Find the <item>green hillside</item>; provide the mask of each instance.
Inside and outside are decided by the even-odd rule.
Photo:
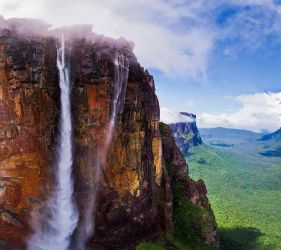
[[[261,138],[264,134],[252,132],[253,131],[234,129],[224,128],[218,127],[220,128],[201,128],[199,129],[202,139],[205,143],[214,147],[221,148],[231,148],[235,146],[235,145],[253,142]]]
[[[234,129],[222,128],[210,128],[208,129],[200,129],[201,136],[203,140],[206,144],[218,149],[222,150],[226,150],[232,153],[235,153],[237,157],[242,158],[244,162],[244,160],[251,160],[252,158],[255,165],[257,163],[257,159],[261,160],[263,166],[265,161],[271,161],[271,157],[281,157],[281,129],[278,130],[270,134],[266,134],[256,133],[251,131]],[[266,159],[262,157],[269,157]]]
[[[209,198],[215,213],[220,230],[222,249],[231,249],[236,250],[243,249],[247,250],[256,249],[281,249],[281,158],[277,157],[263,156],[258,153],[262,145],[237,148],[232,150],[219,150],[203,144],[202,146],[195,147],[191,149],[188,159],[191,177],[197,180],[201,178],[205,180],[209,193]]]

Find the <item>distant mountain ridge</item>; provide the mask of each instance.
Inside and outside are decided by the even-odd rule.
[[[184,154],[188,153],[189,149],[192,147],[202,144],[202,140],[196,123],[196,115],[191,113],[184,112],[180,112],[179,115],[183,117],[184,122],[180,122],[169,124],[171,128],[175,138],[176,142],[177,145]]]
[[[220,149],[227,149],[233,151],[240,151],[242,146],[246,152],[250,149],[250,151],[255,152],[264,157],[281,157],[281,128],[274,132],[269,134],[261,133],[256,133],[251,131],[235,129],[231,129],[219,127],[220,128],[207,128],[199,129],[203,141],[210,146]]]
[[[208,145],[219,149],[223,149],[233,151],[239,151],[240,146],[246,150],[250,149],[255,152],[264,157],[281,157],[281,128],[274,132],[269,134],[263,133],[259,133],[247,130],[220,127],[214,128],[198,128],[196,122],[196,115],[191,113],[183,112],[177,113],[178,122],[169,124],[175,137],[176,143],[185,156],[187,155],[192,147],[200,145],[204,142]]]
[[[272,133],[265,135],[261,138],[260,137],[259,142],[264,144],[265,151],[259,154],[265,157],[281,157],[281,128],[276,131]]]
[[[207,144],[216,147],[222,148],[233,147],[234,145],[251,142],[259,139],[265,134],[261,133],[258,133],[251,131],[239,129],[234,129],[219,127],[215,128],[199,128],[200,133],[203,141]]]
[[[237,129],[221,127],[216,127],[214,128],[199,128],[201,132],[202,131],[211,131],[217,133],[226,133],[234,135],[240,134],[241,135],[259,135],[263,133],[257,133],[249,130],[241,129]]]
[[[267,141],[273,139],[277,139],[281,140],[281,128],[276,131],[270,134],[265,135],[259,140],[263,141]]]

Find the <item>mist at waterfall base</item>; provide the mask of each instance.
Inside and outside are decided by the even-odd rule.
[[[86,201],[87,207],[82,216],[82,222],[78,229],[78,235],[76,241],[76,249],[83,250],[88,239],[94,234],[95,228],[94,212],[96,207],[97,195],[98,194],[100,181],[102,170],[106,163],[108,150],[110,145],[112,141],[114,129],[116,121],[118,114],[122,113],[124,104],[129,72],[129,61],[123,54],[116,53],[114,60],[114,73],[113,92],[110,116],[108,125],[105,129],[103,138],[102,142],[98,145],[97,154],[94,161],[94,165],[95,169],[92,167],[93,163],[88,164],[90,165],[87,175],[88,179],[88,183],[91,188]]]
[[[72,198],[73,193],[72,166],[73,157],[72,154],[72,128],[70,106],[70,83],[69,70],[65,62],[65,46],[64,37],[62,37],[61,46],[57,51],[57,67],[59,71],[59,83],[61,92],[60,97],[61,104],[60,125],[60,135],[58,149],[58,161],[55,175],[56,179],[56,190],[44,206],[40,208],[33,219],[34,234],[28,243],[28,250],[66,250],[69,248],[71,237],[77,225],[78,220],[78,216],[75,205]]]

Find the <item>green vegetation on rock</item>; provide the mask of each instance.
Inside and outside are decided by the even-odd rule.
[[[137,250],[164,250],[166,249],[162,244],[158,243],[147,242],[143,242],[137,246],[136,249]]]
[[[155,242],[150,242],[146,241],[139,244],[136,248],[136,250],[156,249],[179,250],[201,250],[216,249],[219,244],[218,239],[216,222],[206,194],[206,188],[204,182],[201,180],[197,182],[193,181],[187,174],[187,167],[185,159],[183,155],[177,147],[171,131],[168,125],[160,123],[160,131],[162,140],[163,158],[165,165],[163,176],[169,180],[169,189],[173,195],[171,196],[169,201],[173,201],[173,209],[169,210],[173,215],[173,230],[167,231],[166,234],[161,234]]]
[[[210,231],[211,231],[213,223],[215,223],[210,215],[212,215],[212,211],[202,206],[196,206],[194,205],[182,195],[184,193],[181,181],[180,179],[176,184],[174,188],[174,228],[175,226],[174,237],[173,235],[175,245],[177,245],[179,249],[212,249],[212,247],[205,245],[201,235],[211,232],[207,232],[210,225]],[[199,198],[204,199],[208,199],[203,195]]]

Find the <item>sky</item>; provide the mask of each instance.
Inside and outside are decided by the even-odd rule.
[[[92,24],[94,32],[117,38],[122,36],[135,43],[134,51],[142,65],[153,74],[156,84],[156,91],[161,105],[161,120],[170,123],[174,112],[182,111],[196,113],[198,127],[224,127],[246,129],[259,132],[264,130],[273,131],[281,127],[281,0],[155,0],[151,1],[143,0],[74,0],[70,1],[60,0],[0,0],[0,14],[5,18],[22,17],[43,19],[54,27],[77,24]]]

